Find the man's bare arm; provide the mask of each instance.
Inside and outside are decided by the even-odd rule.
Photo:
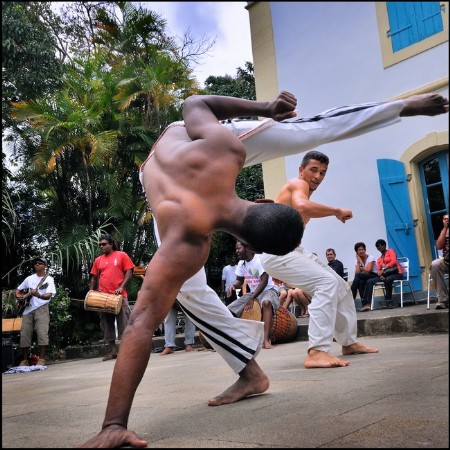
[[[211,95],[195,95],[190,97],[185,100],[183,110],[183,116],[189,137],[193,140],[198,139],[203,137],[204,127],[209,124],[218,123],[218,120],[229,119],[242,116],[258,116],[270,118],[280,121],[297,116],[295,110],[297,103],[295,96],[288,92],[282,91],[275,100],[268,102],[262,102],[232,97]]]
[[[298,180],[292,190],[292,207],[298,211],[304,219],[306,221],[311,218],[318,218],[334,216],[343,223],[347,220],[352,218],[352,211],[348,209],[343,209],[314,202],[309,199],[309,188],[306,182]]]

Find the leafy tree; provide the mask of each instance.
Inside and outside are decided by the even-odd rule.
[[[10,118],[10,101],[23,101],[40,96],[48,95],[59,86],[63,68],[55,55],[56,44],[52,35],[45,26],[34,13],[33,8],[40,2],[10,2],[2,1],[2,121],[3,129],[14,125]]]

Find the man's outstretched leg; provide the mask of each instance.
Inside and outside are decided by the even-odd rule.
[[[249,396],[264,393],[269,387],[269,380],[268,378],[253,358],[239,374],[239,378],[233,385],[228,388],[221,394],[208,401],[208,406],[218,406],[236,402]]]

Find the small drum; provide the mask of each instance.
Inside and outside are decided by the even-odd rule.
[[[295,315],[285,308],[280,306],[277,310],[273,318],[270,333],[271,342],[274,343],[288,342],[294,339],[296,335],[297,331],[297,321]]]
[[[146,273],[146,267],[140,266],[135,266],[133,269],[133,275],[137,276],[144,277]]]
[[[262,317],[262,314],[260,305],[258,301],[254,300],[253,307],[249,310],[247,311],[243,310],[240,317],[241,319],[252,320],[261,321]]]
[[[110,313],[118,315],[122,307],[123,297],[122,295],[109,294],[94,290],[90,290],[87,294],[84,301],[84,309],[87,310],[96,311],[106,313]]]

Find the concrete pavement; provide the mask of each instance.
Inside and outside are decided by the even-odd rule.
[[[149,448],[318,448],[449,448],[448,421],[448,310],[426,312],[426,306],[419,305],[402,309],[358,313],[358,321],[375,320],[377,313],[384,322],[394,317],[419,316],[425,313],[437,323],[447,323],[447,330],[436,333],[422,334],[405,325],[403,331],[396,333],[388,326],[377,328],[388,330],[384,334],[360,336],[363,342],[381,349],[379,354],[349,356],[350,365],[344,368],[304,370],[303,362],[308,343],[300,340],[277,345],[271,350],[261,350],[257,362],[269,376],[271,384],[267,393],[229,405],[208,408],[207,401],[234,383],[236,377],[218,354],[212,351],[176,352],[170,355],[153,354],[137,392],[128,424],[140,437],[149,441]],[[103,362],[98,357],[48,365],[48,370],[22,374],[2,375],[2,448],[72,448],[94,436],[100,429],[104,415],[114,361]],[[340,347],[334,342],[331,353],[341,355]],[[404,324],[415,320],[406,318],[394,322]]]

